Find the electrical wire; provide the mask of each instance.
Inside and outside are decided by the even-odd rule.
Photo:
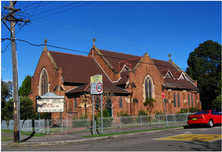
[[[31,18],[41,3],[43,1],[40,1],[39,4],[34,11],[29,19],[31,19]]]
[[[37,15],[50,12],[51,11],[57,10],[61,8],[73,5],[80,2],[81,1],[76,1],[78,2],[73,2],[73,3],[62,6],[49,10],[43,12],[37,13],[39,14],[35,14]],[[67,7],[66,9],[68,9]]]
[[[59,49],[72,51],[85,54],[89,54],[88,52],[82,51],[77,50],[63,47],[52,45],[48,45],[47,43],[47,46]],[[20,39],[16,39],[16,40],[27,43],[30,45],[39,47],[41,46],[45,46],[45,44],[34,44],[25,40]],[[103,55],[104,57],[117,59],[122,60],[128,60],[130,59],[124,58],[122,58],[110,56]],[[158,66],[158,64],[147,63],[141,62],[141,63],[145,64],[154,65]],[[11,40],[10,38],[5,38],[3,39],[4,38],[0,39],[3,41],[8,40],[12,41]],[[217,62],[221,64],[221,60],[216,60]],[[171,67],[165,66],[163,67],[168,68],[169,68]],[[133,60],[130,62],[139,62],[137,61],[133,61]],[[183,69],[185,68],[181,68],[179,69]],[[212,58],[211,60],[213,60]],[[163,66],[162,64],[161,66]]]
[[[69,10],[77,8],[83,6],[87,5],[96,1],[92,1],[90,2],[89,2],[85,4],[80,5],[75,7],[72,7],[72,8],[61,11],[54,13],[41,17],[34,19],[31,21],[36,20],[37,20],[41,18],[45,18],[45,17],[57,14],[62,12],[69,11]]]
[[[121,43],[111,42],[114,40],[116,40],[116,38],[113,38],[109,36],[107,36],[103,34],[98,34],[112,39],[110,40],[112,41],[107,41],[108,40],[101,39],[101,41],[104,41],[108,43],[114,43],[112,44],[127,46],[128,48],[129,46],[130,45],[126,45]],[[134,43],[127,41],[123,40],[124,42],[128,42],[128,43],[144,47],[151,47],[149,46],[143,45],[135,43]],[[68,26],[73,29],[74,26],[66,25],[68,24],[63,24],[64,26],[61,27],[69,29],[66,27]],[[81,36],[90,38],[88,37],[90,36],[75,33],[73,33],[78,35]],[[130,46],[131,47],[133,47],[135,49],[145,50],[145,49],[140,47],[140,48],[132,46]],[[93,32],[86,30],[84,31],[83,32],[89,34],[89,32],[92,32],[90,34],[96,33],[94,32]],[[54,28],[57,30],[59,30],[65,32],[70,33],[70,31],[66,31],[56,28],[58,29]],[[175,52],[172,53],[175,53],[181,55],[183,58],[184,56],[184,54],[180,54]],[[162,51],[164,51],[157,48],[153,48],[153,49]],[[62,23],[58,24],[54,24],[54,25],[58,25],[61,26],[60,24],[62,24]],[[81,28],[77,29],[77,31],[79,31],[83,30],[85,29],[78,30]],[[167,51],[164,52],[170,53],[172,52]],[[44,18],[42,17],[38,17],[37,19],[40,18]],[[34,13],[32,15],[32,16],[36,16],[37,15],[33,15]],[[52,27],[48,28],[51,30]],[[39,5],[37,6],[40,6],[40,2]],[[58,13],[62,12],[60,11],[61,12],[56,12]],[[61,33],[64,34],[66,33]],[[52,10],[54,10],[53,8]],[[53,22],[55,22],[54,20]]]

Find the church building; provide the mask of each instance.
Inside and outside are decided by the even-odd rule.
[[[169,55],[169,60],[165,61],[151,58],[147,52],[142,56],[133,55],[99,49],[95,46],[95,39],[93,39],[93,45],[88,55],[89,56],[84,56],[60,52],[50,51],[47,48],[46,42],[33,76],[31,82],[31,92],[29,96],[33,102],[36,111],[36,97],[44,95],[48,92],[52,92],[57,95],[65,97],[64,107],[64,111],[62,114],[62,119],[71,119],[75,116],[81,116],[85,114],[90,118],[93,112],[92,96],[90,93],[90,77],[99,74],[103,75],[103,107],[109,111],[110,116],[115,117],[121,112],[134,116],[138,115],[138,111],[142,109],[146,111],[149,109],[149,105],[144,105],[146,99],[155,99],[151,113],[154,114],[154,111],[164,112],[162,93],[165,95],[164,100],[167,114],[172,114],[178,112],[182,108],[197,107],[201,109],[199,93],[197,86],[197,81],[193,80],[170,59],[171,55]],[[100,95],[95,96],[95,106],[100,107]],[[52,114],[52,119],[59,119],[61,114],[56,112]]]

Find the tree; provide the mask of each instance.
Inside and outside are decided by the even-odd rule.
[[[31,76],[29,75],[27,75],[24,80],[23,79],[22,85],[19,89],[19,96],[28,96],[31,90]]]
[[[10,100],[6,102],[5,107],[6,108],[2,109],[2,118],[7,121],[12,120],[13,120],[13,98],[10,99]]]
[[[29,97],[20,97],[20,118],[21,120],[34,119],[36,118],[36,114],[34,110],[33,103]],[[8,120],[13,120],[13,98],[12,98],[7,102],[6,103],[5,109],[3,109],[3,114],[4,112],[3,116],[5,120],[10,121]]]
[[[221,72],[219,72],[219,74],[217,78],[218,81],[217,86],[217,91],[219,95],[217,96],[215,100],[213,100],[212,104],[212,108],[213,110],[218,107],[222,107],[221,102]]]
[[[20,118],[21,120],[34,119],[36,118],[36,115],[34,109],[33,103],[29,97],[20,97]]]
[[[203,110],[207,109],[211,109],[211,105],[213,100],[218,96],[218,92],[216,92],[218,83],[217,78],[218,75],[221,70],[221,45],[216,42],[213,42],[212,40],[208,40],[198,46],[194,51],[189,54],[189,57],[187,63],[188,63],[188,67],[186,70],[186,72],[192,79],[197,80],[198,87],[200,91],[200,99],[202,104],[202,108]]]
[[[3,108],[4,109],[6,105],[6,101],[10,98],[12,97],[12,90],[13,88],[12,81],[10,81],[6,82],[1,80],[1,112],[2,116],[3,116],[4,113],[3,110],[4,112]],[[3,118],[3,117],[2,118],[1,116],[1,121]]]

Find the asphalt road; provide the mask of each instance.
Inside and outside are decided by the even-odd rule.
[[[212,128],[205,127],[197,128],[189,128],[177,130],[171,130],[154,133],[135,135],[100,140],[83,142],[77,143],[60,145],[52,146],[28,147],[2,147],[2,151],[220,151],[222,150],[221,146],[222,140],[214,137],[221,136],[221,132],[222,126],[216,126]],[[160,138],[172,136],[177,136],[175,135],[180,135],[185,136],[186,134],[189,138],[196,135],[203,136],[200,138],[196,138],[195,141],[184,141],[183,137],[178,137],[177,140],[172,140],[172,137],[170,140],[158,139]],[[212,135],[211,141],[202,141],[211,136]]]

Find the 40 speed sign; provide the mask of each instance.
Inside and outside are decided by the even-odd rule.
[[[94,75],[96,76],[91,76],[90,79],[90,84],[91,94],[102,94],[103,92],[103,86],[102,75]]]

